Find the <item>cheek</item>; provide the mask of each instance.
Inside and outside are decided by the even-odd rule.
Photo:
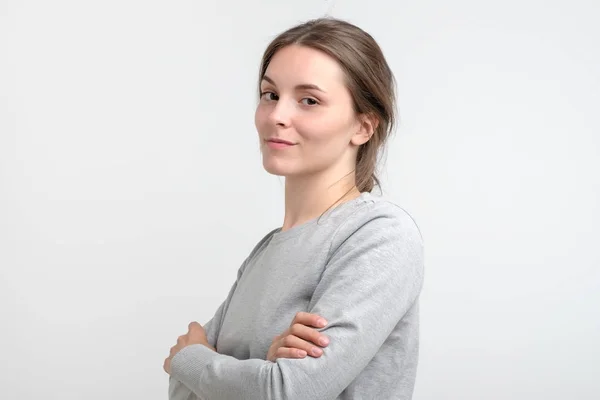
[[[265,108],[259,105],[256,109],[255,114],[254,120],[256,129],[260,132],[266,123],[267,115]]]
[[[346,118],[336,113],[333,112],[321,115],[316,118],[301,119],[295,122],[300,133],[306,141],[313,145],[317,145],[322,148],[325,147],[329,148],[334,147],[339,147],[349,143],[351,125],[347,123]]]

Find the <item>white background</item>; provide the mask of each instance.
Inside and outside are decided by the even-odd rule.
[[[0,0],[0,396],[4,399],[167,399],[168,376],[161,368],[170,348],[191,320],[206,322],[226,295],[240,264],[264,233],[282,223],[283,180],[263,171],[253,119],[259,61],[264,48],[277,33],[309,18],[330,14],[358,24],[378,39],[398,79],[400,126],[389,148],[383,179],[385,193],[415,216],[425,237],[426,279],[421,299],[421,355],[414,400],[600,399],[600,121],[600,4],[597,0],[413,1],[251,1],[32,1]]]

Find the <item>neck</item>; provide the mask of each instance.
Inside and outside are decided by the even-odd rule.
[[[284,231],[318,217],[328,209],[359,196],[360,194],[355,184],[355,173],[346,173],[324,172],[317,175],[298,177],[286,177],[285,186],[285,215],[282,230]]]

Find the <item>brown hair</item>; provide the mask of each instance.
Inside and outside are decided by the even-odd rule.
[[[357,188],[361,192],[371,192],[376,184],[381,190],[381,185],[376,173],[379,152],[392,132],[396,121],[395,77],[387,63],[380,47],[371,35],[349,22],[329,17],[311,20],[293,27],[278,35],[269,45],[264,52],[259,71],[259,85],[263,78],[271,60],[277,51],[289,45],[300,45],[322,51],[337,60],[346,75],[346,85],[353,99],[354,111],[358,114],[371,114],[377,119],[378,124],[371,138],[359,148],[355,167]]]

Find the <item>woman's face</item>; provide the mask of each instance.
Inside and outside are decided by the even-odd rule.
[[[332,169],[338,169],[346,175],[355,167],[357,146],[368,140],[354,112],[352,99],[344,81],[344,73],[336,61],[321,51],[302,46],[292,45],[279,50],[273,57],[260,84],[261,96],[255,115],[255,123],[259,136],[264,168],[270,173],[286,177],[311,175]]]

